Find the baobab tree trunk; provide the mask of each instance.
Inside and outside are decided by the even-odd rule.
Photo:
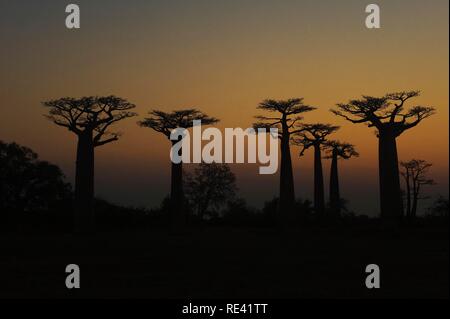
[[[391,133],[380,133],[379,138],[379,171],[380,195],[381,217],[386,220],[396,220],[401,219],[403,212],[403,207],[400,184],[398,163],[398,159],[396,143],[396,137]]]
[[[419,190],[420,186],[418,184],[415,188],[413,195],[412,205],[410,218],[413,220],[416,218],[417,214],[418,199],[419,195]]]
[[[331,167],[330,180],[330,206],[331,212],[334,217],[339,217],[341,212],[341,205],[339,184],[338,169],[338,158],[336,150],[333,150]]]
[[[325,207],[324,202],[324,191],[323,174],[321,158],[321,150],[320,145],[314,145],[314,207],[315,211],[319,216],[323,216]]]
[[[182,162],[178,163],[172,163],[171,170],[171,184],[170,207],[170,219],[171,225],[175,228],[179,228],[185,226],[185,217],[183,204],[184,204],[182,166]],[[180,158],[182,155],[182,149],[180,149],[179,154]],[[173,141],[171,145],[175,145],[178,141]]]
[[[94,228],[94,213],[93,209],[94,193],[94,147],[92,135],[92,131],[87,130],[78,135],[77,157],[76,164],[76,170],[75,193],[74,203],[75,213],[75,232],[91,232]]]
[[[283,135],[281,141],[281,154],[280,177],[280,192],[279,197],[278,216],[281,223],[285,223],[289,221],[293,216],[293,208],[295,200],[294,186],[292,164],[290,149],[290,137],[287,132],[287,128],[283,131]]]
[[[411,217],[411,192],[410,179],[409,170],[410,169],[406,168],[406,177],[405,175],[406,189],[407,192],[406,197],[407,197],[406,200],[407,207],[406,208],[406,216],[409,220]]]

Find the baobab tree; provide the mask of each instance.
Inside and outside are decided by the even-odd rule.
[[[146,118],[138,123],[140,126],[150,128],[164,135],[170,140],[172,147],[176,144],[181,141],[183,137],[179,136],[178,140],[171,140],[170,138],[172,131],[179,128],[183,129],[187,129],[194,126],[194,121],[199,120],[201,121],[201,125],[210,125],[218,122],[218,119],[209,116],[195,109],[185,109],[168,113],[157,110],[149,111],[150,117]],[[182,162],[176,163],[172,162],[171,171],[170,213],[171,224],[175,227],[181,227],[185,224],[186,220],[185,212],[183,208],[184,201],[183,186],[183,171]],[[182,147],[177,154],[182,157]]]
[[[396,142],[397,137],[407,130],[417,126],[420,122],[434,114],[435,109],[433,107],[421,106],[415,106],[405,111],[405,103],[412,98],[419,96],[420,91],[403,91],[405,92],[392,93],[379,97],[364,96],[358,100],[351,100],[346,104],[337,104],[337,110],[330,110],[336,115],[344,118],[352,123],[367,123],[369,127],[375,127],[379,143],[379,173],[381,217],[385,219],[398,219],[402,217],[403,213],[403,207],[400,184],[397,149]]]
[[[315,110],[316,108],[308,105],[304,105],[303,98],[294,98],[286,100],[276,100],[268,99],[260,103],[256,108],[277,114],[273,116],[255,116],[260,121],[254,124],[254,129],[263,128],[269,129],[272,128],[277,128],[280,141],[281,158],[280,171],[279,201],[278,208],[279,217],[283,222],[292,217],[295,200],[295,196],[291,156],[290,149],[291,137],[300,131],[296,126],[302,118],[299,114]]]
[[[352,157],[358,157],[359,155],[352,144],[344,143],[337,141],[329,141],[325,143],[325,147],[327,154],[326,158],[332,159],[330,177],[329,193],[330,211],[333,216],[339,217],[341,213],[341,203],[339,179],[338,166],[338,160],[342,159],[346,160]]]
[[[318,124],[304,124],[299,126],[299,130],[294,140],[296,145],[302,146],[300,156],[304,155],[305,151],[311,147],[314,149],[314,210],[319,216],[323,216],[325,211],[324,183],[323,178],[322,159],[322,153],[321,155],[322,148],[326,142],[329,135],[337,131],[340,127],[327,124],[316,123]]]
[[[406,217],[411,220],[415,218],[417,214],[417,207],[419,199],[423,199],[423,197],[420,197],[421,188],[425,185],[431,185],[435,184],[433,180],[427,177],[427,173],[432,166],[432,164],[424,160],[418,160],[414,159],[407,162],[401,162],[400,164],[403,169],[401,173],[404,178],[406,189],[406,202],[407,206],[406,211]]]
[[[89,96],[91,97],[73,98],[67,97],[55,100],[43,102],[43,106],[49,107],[49,113],[46,117],[58,126],[64,127],[78,136],[76,167],[75,190],[74,202],[75,220],[75,230],[83,232],[93,230],[93,224],[94,220],[93,211],[94,187],[94,148],[119,140],[120,134],[108,130],[114,123],[138,115],[130,110],[135,108],[135,105],[122,98],[114,96],[98,97]]]

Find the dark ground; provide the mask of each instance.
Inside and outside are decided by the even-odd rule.
[[[344,228],[331,230],[325,227],[293,230],[282,233],[276,230],[264,228],[243,229],[220,227],[191,230],[181,235],[170,235],[162,229],[149,231],[129,232],[104,232],[88,237],[74,237],[70,235],[24,235],[0,234],[0,297],[55,298],[102,297],[177,298],[380,298],[449,298],[449,253],[448,226],[441,227],[394,230]],[[372,263],[379,265],[381,270],[381,290],[368,290],[365,286],[365,266]],[[68,290],[65,286],[65,266],[73,263],[79,265],[81,270],[81,290]]]

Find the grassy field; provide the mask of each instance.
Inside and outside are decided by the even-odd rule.
[[[448,228],[388,230],[343,228],[338,230],[320,227],[282,232],[269,229],[243,229],[214,227],[189,230],[182,234],[169,234],[163,230],[132,232],[102,232],[92,236],[76,237],[69,235],[22,235],[0,234],[0,297],[61,298],[97,297],[112,298],[307,298],[449,298],[449,251]],[[365,286],[365,266],[372,263],[379,265],[381,270],[381,290],[368,290]],[[65,286],[65,266],[73,263],[79,265],[81,270],[81,290],[68,290]]]

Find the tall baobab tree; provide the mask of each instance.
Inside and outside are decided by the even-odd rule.
[[[260,121],[254,124],[254,128],[264,128],[268,129],[273,128],[277,128],[280,141],[281,158],[279,196],[278,214],[281,221],[286,221],[293,213],[295,198],[294,183],[293,179],[292,162],[290,150],[291,137],[300,131],[295,125],[303,118],[299,114],[317,109],[311,106],[305,105],[302,98],[294,98],[286,100],[273,100],[271,99],[265,100],[258,105],[258,109],[267,111],[277,114],[273,116],[255,116]]]
[[[403,169],[401,173],[404,178],[405,182],[406,190],[406,202],[407,206],[406,211],[406,217],[409,219],[414,219],[417,214],[417,207],[419,199],[421,199],[420,194],[422,186],[427,185],[431,185],[435,184],[434,181],[426,176],[432,164],[424,160],[416,160],[414,159],[407,162],[401,162],[400,164]]]
[[[122,98],[114,96],[98,97],[92,97],[72,98],[67,97],[59,99],[43,102],[43,106],[49,107],[49,113],[46,117],[57,125],[65,128],[77,135],[78,140],[77,151],[74,206],[75,214],[75,230],[82,231],[93,231],[94,168],[94,148],[119,140],[120,133],[107,131],[111,126],[117,122],[130,117],[138,115],[130,110],[135,108],[135,105]]]
[[[316,123],[318,124],[304,124],[300,126],[300,132],[296,134],[295,144],[303,146],[299,156],[303,156],[305,151],[311,147],[314,149],[314,210],[319,216],[323,216],[325,211],[325,204],[324,187],[322,163],[321,159],[322,157],[321,153],[323,145],[325,144],[329,135],[337,131],[340,127],[327,124]]]
[[[177,128],[186,129],[193,127],[195,120],[201,120],[201,125],[210,125],[218,122],[218,119],[209,116],[195,109],[186,109],[184,110],[180,110],[169,113],[157,110],[149,112],[151,116],[138,123],[140,126],[150,128],[164,135],[169,139],[173,146],[182,140],[183,137],[179,136],[179,140],[170,140],[171,132]],[[185,212],[183,208],[184,201],[183,188],[183,173],[182,162],[178,163],[172,162],[171,171],[171,182],[170,205],[170,217],[172,225],[176,227],[181,227],[185,224],[186,220]],[[180,149],[178,155],[182,156],[182,149]]]
[[[327,153],[326,157],[332,159],[330,177],[329,193],[330,209],[332,216],[339,217],[341,213],[341,202],[339,181],[338,164],[338,160],[342,159],[346,160],[352,157],[358,157],[359,155],[352,144],[344,143],[337,141],[328,141],[325,146]]]
[[[435,110],[433,107],[419,106],[415,106],[405,111],[405,103],[412,98],[419,96],[420,91],[403,91],[405,92],[392,93],[379,97],[364,96],[358,100],[351,100],[346,104],[337,104],[337,109],[332,111],[335,115],[340,116],[353,123],[367,123],[369,127],[376,127],[379,144],[379,172],[380,194],[381,217],[385,219],[398,219],[402,217],[403,213],[403,206],[400,185],[396,139],[400,135],[407,130],[416,126],[423,120],[433,115]]]

